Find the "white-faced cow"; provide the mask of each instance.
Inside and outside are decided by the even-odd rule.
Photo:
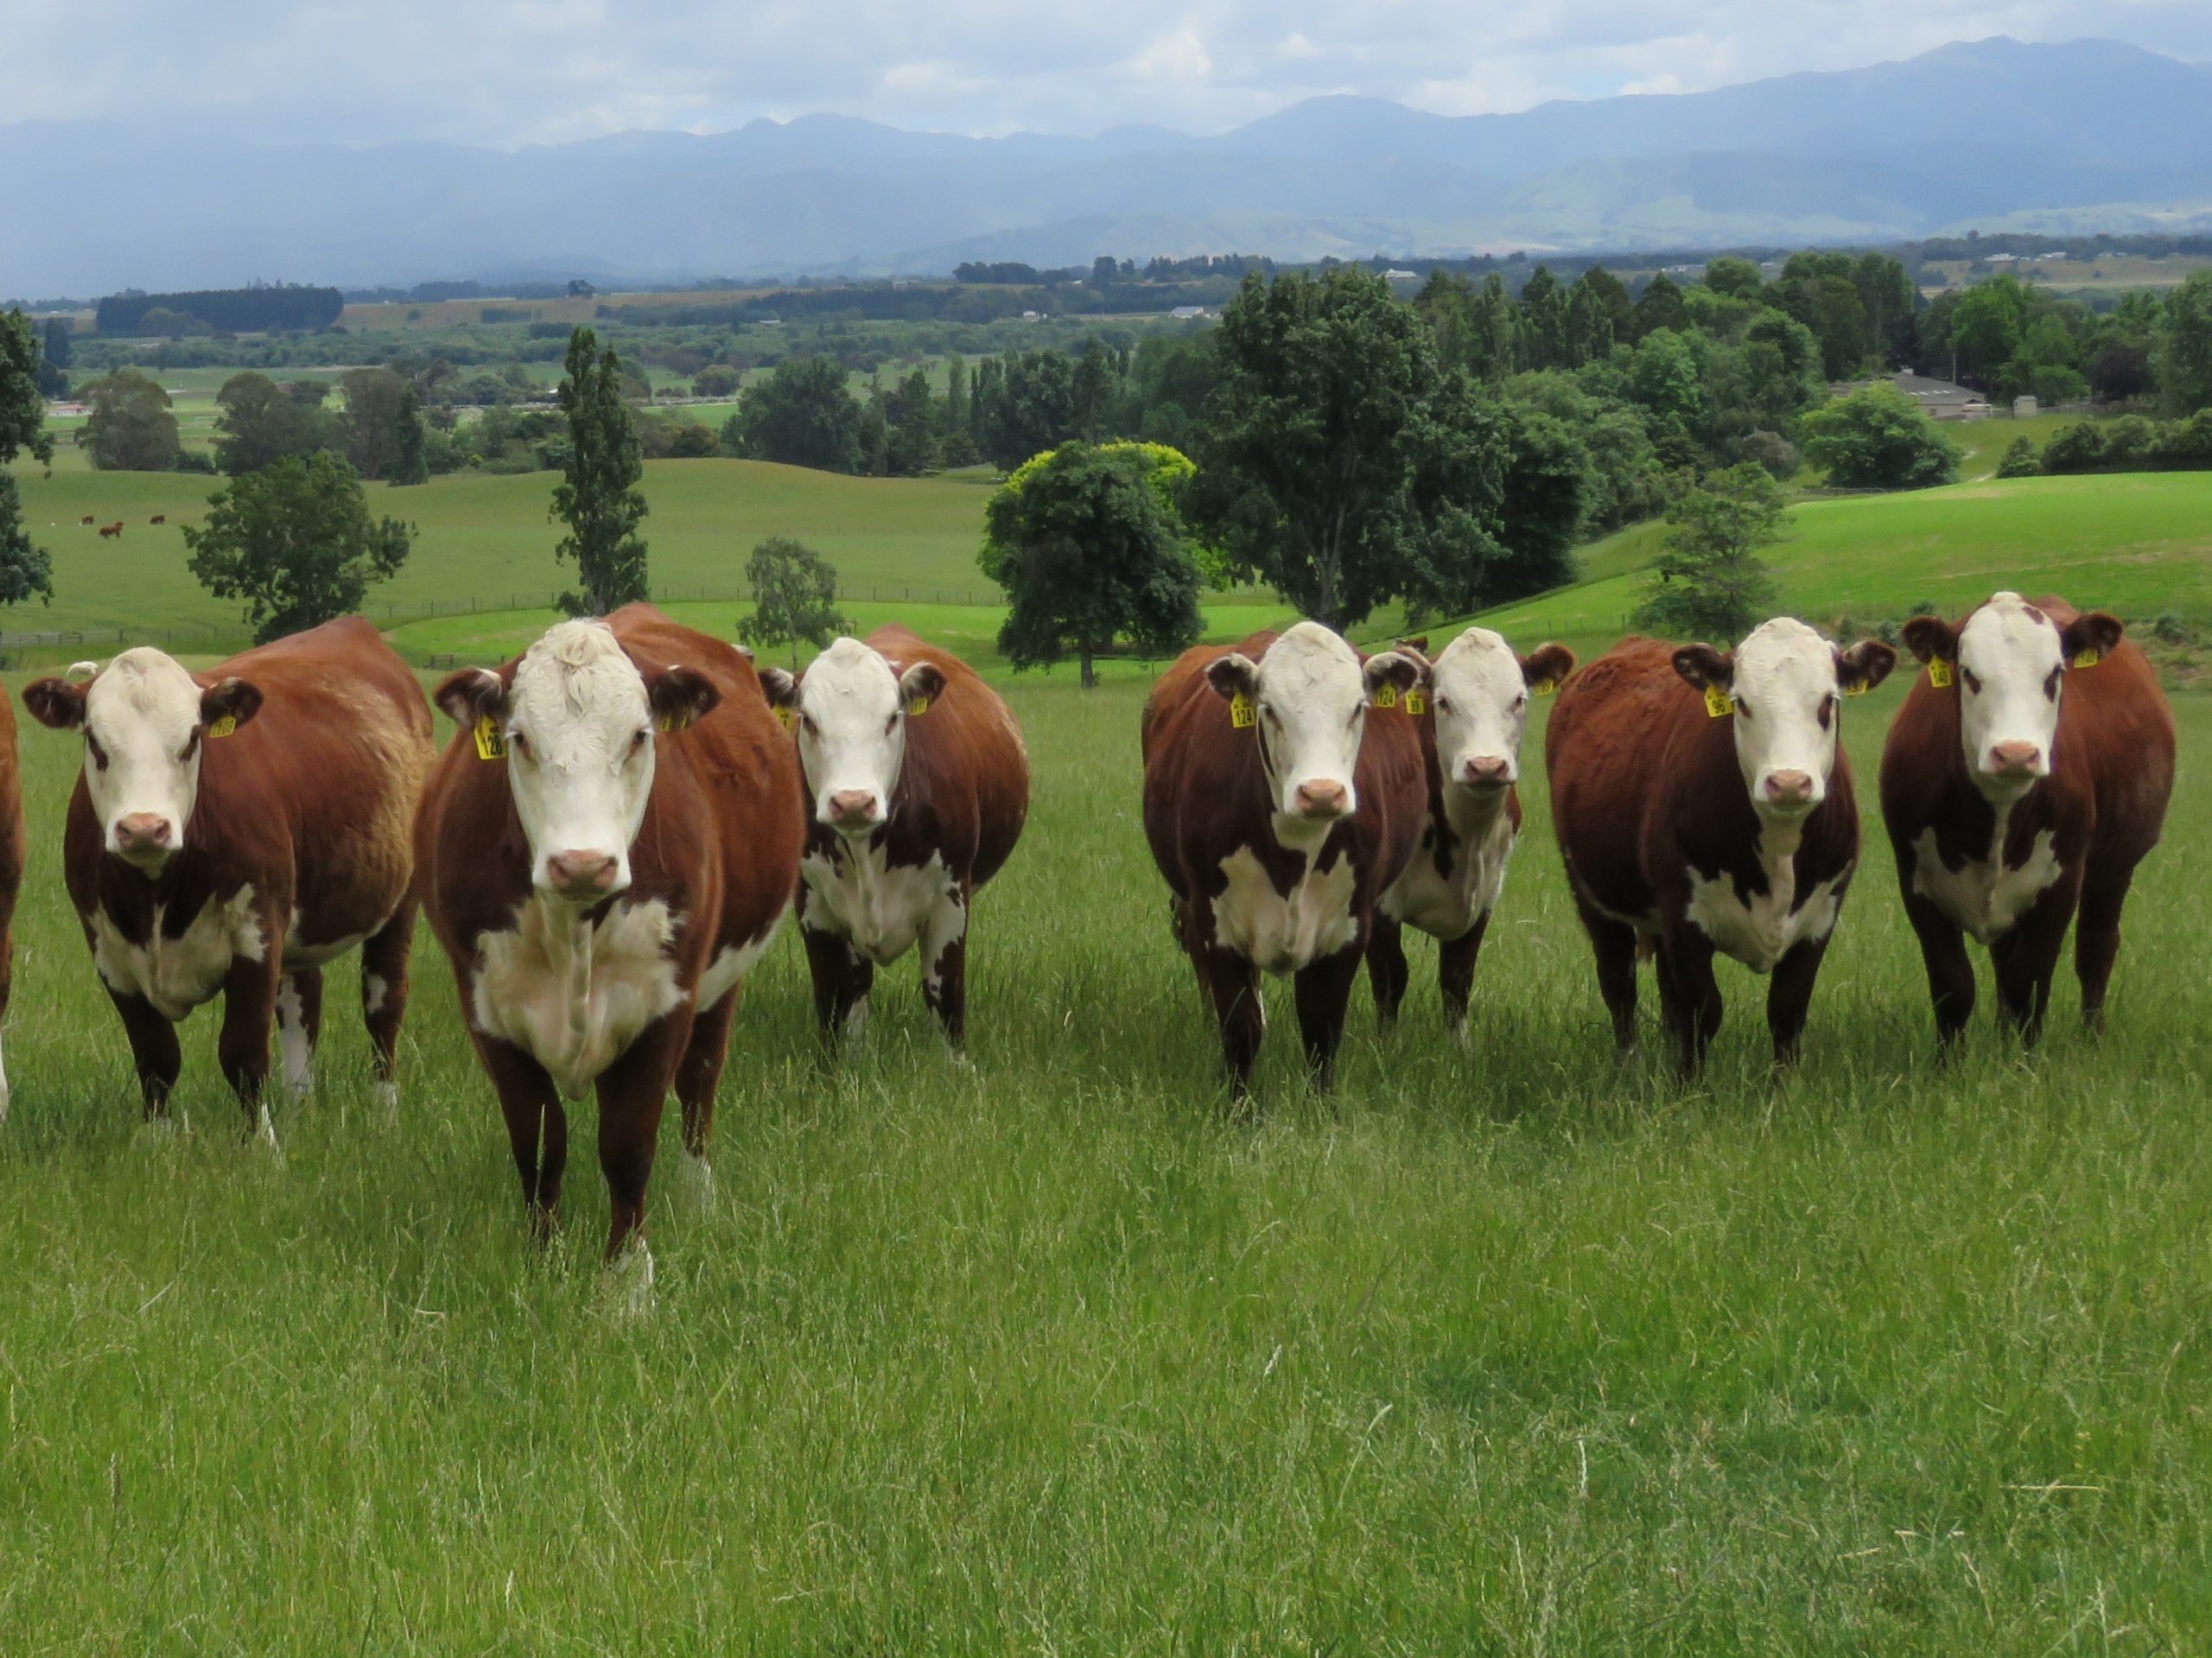
[[[278,1024],[286,1083],[296,1096],[308,1091],[321,1016],[321,967],[357,944],[362,948],[362,998],[380,1095],[394,1102],[394,1051],[405,1008],[416,903],[410,824],[434,748],[431,714],[412,675],[367,621],[349,617],[251,651],[197,676],[149,646],[125,651],[84,685],[49,677],[24,689],[25,705],[46,726],[82,734],[84,764],[68,808],[64,843],[65,879],[99,975],[130,1039],[148,1115],[162,1115],[181,1064],[175,1023],[219,993],[226,999],[219,1058],[252,1125],[274,1139],[264,1094],[272,1015]]]
[[[1819,969],[1859,855],[1860,831],[1847,756],[1839,744],[1842,697],[1878,685],[1897,660],[1892,648],[1872,639],[1840,651],[1800,621],[1778,618],[1759,626],[1731,653],[1630,638],[1580,670],[1562,690],[1547,729],[1546,756],[1554,827],[1620,1050],[1633,1046],[1638,941],[1656,946],[1662,1012],[1683,1075],[1695,1072],[1722,1018],[1722,1002],[1712,969],[1716,950],[1770,978],[1767,1013],[1777,1064],[1794,1058]]]
[[[541,1236],[555,1222],[568,1151],[563,1100],[596,1090],[599,1157],[612,1198],[607,1260],[636,1238],[625,1262],[637,1291],[650,1289],[652,1261],[639,1232],[664,1101],[672,1088],[682,1107],[684,1147],[704,1172],[714,1103],[741,981],[769,944],[795,891],[804,818],[794,746],[772,716],[749,662],[734,648],[635,603],[601,620],[564,621],[499,670],[463,669],[441,683],[435,700],[461,727],[434,770],[416,829],[429,919],[453,962],[466,1023],[501,1102],[526,1205]]]
[[[2137,865],[2158,841],[2175,773],[2175,723],[2152,665],[2111,615],[2001,591],[1957,625],[1925,616],[1906,624],[1904,640],[1928,671],[1918,677],[1888,735],[1881,770],[1882,804],[1908,914],[1922,947],[1940,1039],[1948,1045],[1966,1025],[1975,1002],[1975,975],[1963,936],[1987,945],[1993,961],[2000,1016],[2031,1040],[2039,1032],[2069,922],[2075,924],[2075,962],[2086,1020],[2099,1025],[2120,941],[2121,911]]]
[[[11,705],[0,696],[0,1024],[4,1024],[12,984],[12,921],[19,892],[26,852],[26,834],[22,797],[16,723]],[[0,1059],[0,1122],[5,1122],[11,1096],[3,1059]]]
[[[1142,716],[1144,828],[1154,858],[1171,890],[1178,933],[1215,1011],[1236,1100],[1244,1100],[1264,1025],[1258,974],[1292,975],[1305,1054],[1318,1082],[1327,1086],[1377,898],[1403,871],[1419,834],[1423,802],[1420,744],[1402,699],[1423,679],[1419,657],[1392,650],[1364,661],[1331,629],[1302,621],[1281,634],[1256,633],[1233,648],[1201,646],[1185,652],[1156,683]],[[1391,708],[1370,713],[1370,702],[1387,689]]]
[[[862,1021],[874,971],[918,945],[924,994],[956,1052],[964,1038],[966,945],[973,895],[1002,867],[1018,842],[1027,812],[1030,771],[1020,732],[1005,704],[964,663],[896,626],[859,639],[838,638],[798,677],[775,667],[760,674],[769,699],[796,727],[798,751],[812,815],[802,866],[797,911],[812,975],[817,1016],[825,1039]]]
[[[1574,666],[1573,654],[1560,645],[1546,645],[1527,657],[1518,655],[1493,631],[1471,627],[1459,636],[1428,666],[1426,689],[1408,693],[1405,701],[1421,746],[1427,790],[1427,816],[1414,857],[1379,899],[1366,960],[1379,1014],[1386,1021],[1395,1018],[1409,979],[1402,929],[1409,925],[1439,939],[1439,986],[1453,1037],[1464,1041],[1471,986],[1477,959],[1523,819],[1517,789],[1520,751],[1531,696],[1554,691]],[[1425,638],[1401,643],[1425,651]]]

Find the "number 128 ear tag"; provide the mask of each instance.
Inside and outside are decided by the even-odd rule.
[[[1703,689],[1704,701],[1709,717],[1717,718],[1730,716],[1734,711],[1734,703],[1730,692],[1723,687],[1708,683]]]
[[[502,732],[493,716],[486,715],[480,717],[474,727],[474,746],[480,759],[486,761],[505,758],[506,750]]]
[[[1427,710],[1427,702],[1423,693],[1418,689],[1406,692],[1404,705],[1407,713],[1410,715],[1419,716],[1426,714]]]
[[[234,734],[237,728],[238,721],[235,716],[226,715],[217,719],[207,727],[207,736],[211,739],[225,738]]]
[[[1249,696],[1241,691],[1233,694],[1230,701],[1230,713],[1232,727],[1241,729],[1252,727],[1257,721],[1255,708]]]
[[[1940,657],[1931,657],[1927,664],[1929,683],[1932,688],[1943,689],[1950,687],[1954,682],[1954,673],[1950,663]]]

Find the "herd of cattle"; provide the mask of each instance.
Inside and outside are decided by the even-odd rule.
[[[1028,758],[1010,711],[966,664],[895,626],[834,644],[797,677],[639,606],[556,626],[504,668],[454,672],[432,696],[458,727],[442,754],[416,678],[366,621],[349,618],[243,654],[200,676],[147,647],[25,688],[29,713],[85,747],[63,834],[66,886],[132,1049],[147,1115],[160,1117],[181,1068],[176,1023],[219,994],[224,1074],[263,1134],[272,1024],[288,1088],[307,1090],[321,1020],[322,967],[356,946],[378,1089],[390,1103],[418,906],[453,962],[467,1032],[499,1098],[533,1228],[551,1225],[567,1159],[564,1101],[594,1092],[611,1214],[607,1254],[652,1275],[639,1229],[664,1101],[677,1096],[685,1149],[702,1172],[740,985],[795,909],[828,1044],[863,1020],[875,969],[917,950],[925,998],[957,1054],[965,1030],[965,949],[973,896],[1011,856],[1028,811]],[[1633,1043],[1638,958],[1652,956],[1677,1064],[1694,1073],[1721,1020],[1716,952],[1770,976],[1767,1011],[1777,1063],[1792,1058],[1860,849],[1850,765],[1838,741],[1842,701],[1882,682],[1898,653],[1873,639],[1840,649],[1786,618],[1762,625],[1731,652],[1630,638],[1584,667],[1556,644],[1519,656],[1492,632],[1471,628],[1430,661],[1420,639],[1366,657],[1316,623],[1185,652],[1157,683],[1142,714],[1143,829],[1171,893],[1176,935],[1213,1007],[1235,1096],[1244,1097],[1264,1025],[1259,975],[1290,975],[1306,1061],[1327,1082],[1363,961],[1383,1019],[1394,1018],[1408,984],[1403,927],[1435,936],[1446,1016],[1463,1037],[1472,970],[1522,822],[1518,765],[1530,696],[1558,691],[1545,750],[1554,829],[1618,1045]],[[2000,592],[1956,625],[1920,617],[1902,635],[1922,667],[1885,746],[1881,801],[1943,1042],[1956,1038],[1975,999],[1966,935],[1989,947],[2004,1018],[2035,1035],[2070,922],[2086,1015],[2100,1019],[2133,870],[2158,839],[2174,776],[2174,722],[2149,664],[2111,616]],[[12,715],[0,706],[0,1015],[24,837]]]

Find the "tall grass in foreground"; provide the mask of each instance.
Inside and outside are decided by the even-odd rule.
[[[335,974],[318,1094],[280,1119],[282,1160],[238,1142],[204,1013],[188,1029],[183,1137],[137,1128],[126,1050],[59,890],[58,822],[77,750],[38,729],[23,734],[34,840],[7,1058],[16,1098],[0,1153],[0,1652],[1418,1652],[2190,1653],[2212,1641],[2212,1157],[2202,1124],[2212,1001],[2203,931],[2212,704],[2185,698],[2177,816],[2136,890],[2106,1040],[2081,1034],[2068,981],[2044,1050],[2025,1057],[1982,1028],[1961,1064],[1937,1070],[1921,975],[1878,828],[1821,983],[1798,1074],[1768,1082],[1759,981],[1726,969],[1730,1016],[1706,1083],[1680,1090],[1649,1060],[1618,1070],[1550,836],[1532,730],[1529,829],[1478,974],[1471,1051],[1445,1041],[1426,948],[1401,1032],[1378,1041],[1363,991],[1335,1102],[1304,1092],[1286,995],[1276,992],[1256,1128],[1222,1121],[1216,1054],[1137,829],[1135,684],[1084,696],[1062,680],[1017,685],[1039,790],[1026,844],[979,905],[971,965],[972,1074],[945,1065],[907,967],[883,976],[868,1047],[832,1076],[815,1067],[800,952],[785,941],[754,981],[724,1087],[711,1197],[683,1190],[671,1120],[653,1199],[659,1304],[640,1322],[613,1317],[594,1260],[604,1208],[584,1110],[565,1240],[543,1257],[528,1248],[493,1096],[462,1045],[450,975],[423,941],[399,1128],[374,1124],[348,971]],[[1866,807],[1891,687],[1847,714]]]

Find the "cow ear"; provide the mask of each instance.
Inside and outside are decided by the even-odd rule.
[[[906,668],[899,677],[899,704],[911,714],[921,713],[944,689],[947,682],[942,670],[929,662],[918,662]]]
[[[1937,660],[1952,663],[1957,660],[1958,643],[1956,632],[1948,623],[1936,617],[1923,615],[1908,620],[1900,630],[1900,637],[1906,649],[1923,664]]]
[[[1886,643],[1869,638],[1834,653],[1839,686],[1847,695],[1870,690],[1882,683],[1895,667],[1898,652]]]
[[[248,723],[263,707],[263,695],[251,682],[235,677],[226,677],[203,690],[200,708],[200,724],[213,728],[219,721],[229,721],[231,730]]]
[[[1241,696],[1249,698],[1257,696],[1260,674],[1255,664],[1243,654],[1232,651],[1215,659],[1208,664],[1205,672],[1209,684],[1217,696],[1226,700]]]
[[[733,648],[748,663],[753,663],[755,659],[755,651],[754,648],[741,641],[733,642]]]
[[[2062,648],[2069,664],[2082,664],[2084,657],[2093,661],[2110,653],[2120,641],[2124,632],[2121,621],[2106,612],[2089,612],[2078,616],[2062,631]]]
[[[1726,690],[1732,683],[1733,666],[1732,652],[1725,654],[1701,642],[1680,647],[1673,653],[1673,666],[1679,676],[1694,688]]]
[[[53,729],[68,731],[80,728],[85,720],[86,696],[83,689],[59,677],[36,680],[25,687],[21,694],[27,710],[41,723]]]
[[[503,712],[509,687],[500,674],[480,668],[467,668],[454,672],[439,684],[433,695],[433,702],[458,725],[470,727],[486,716],[496,717]]]
[[[1429,648],[1429,639],[1427,635],[1400,638],[1395,642],[1398,649],[1411,651],[1427,659]]]
[[[1411,639],[1402,639],[1396,641],[1392,648],[1395,653],[1404,657],[1414,663],[1420,670],[1421,677],[1417,683],[1424,684],[1428,682],[1432,670],[1432,664],[1427,654],[1427,640],[1426,637]]]
[[[798,703],[800,679],[784,668],[772,665],[759,670],[759,677],[766,701],[772,708],[795,708]]]
[[[97,661],[87,659],[72,663],[66,670],[64,676],[71,683],[80,684],[86,683],[98,676],[101,666]]]
[[[1572,650],[1555,643],[1548,643],[1519,659],[1526,684],[1530,689],[1540,693],[1557,689],[1574,669],[1576,658]]]
[[[1370,657],[1362,667],[1364,690],[1370,698],[1388,684],[1401,692],[1410,690],[1426,683],[1427,665],[1419,656],[1394,649]]]
[[[682,665],[673,665],[647,677],[647,698],[658,726],[662,731],[681,730],[713,710],[721,702],[721,692],[707,677]]]

